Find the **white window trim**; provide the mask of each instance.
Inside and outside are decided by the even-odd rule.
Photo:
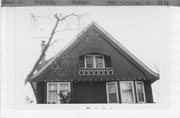
[[[137,101],[139,103],[146,103],[146,100],[144,87],[144,83],[140,81],[135,81],[136,89]],[[144,101],[139,101],[139,98],[137,88],[137,83],[141,83],[143,88],[143,93]]]
[[[108,104],[109,102],[109,97],[108,84],[111,83],[115,83],[116,89],[117,101],[118,104],[119,102],[119,96],[118,91],[117,82],[106,82],[106,88],[107,100]],[[117,104],[115,103],[110,103],[113,104]]]
[[[102,55],[86,55],[84,61],[85,59],[85,68],[87,68],[87,64],[86,59],[87,56],[92,56],[93,58],[93,68],[96,68],[96,58],[94,57],[98,56],[102,56],[103,60],[103,67],[101,68],[105,68],[105,63],[104,56]]]
[[[133,81],[120,81],[119,83],[120,87],[121,101],[123,103],[136,103],[136,101],[134,89],[134,85]],[[122,91],[121,87],[122,83],[131,83],[132,87],[133,95],[134,100],[133,98],[134,101],[132,102],[123,102],[122,100],[123,98]]]
[[[49,101],[49,84],[57,84],[57,93],[59,93],[60,89],[60,85],[61,83],[65,83],[68,84],[69,92],[71,92],[71,89],[70,82],[47,82],[47,92],[46,90],[47,94],[47,104]],[[60,99],[58,95],[58,100]],[[57,101],[58,102],[59,104],[59,101]]]

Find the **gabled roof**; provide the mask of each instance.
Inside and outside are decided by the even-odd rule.
[[[125,56],[139,68],[145,72],[146,74],[152,78],[153,78],[153,80],[152,82],[158,79],[159,79],[159,74],[158,74],[154,72],[150,69],[143,63],[137,58],[121,44],[115,39],[107,32],[100,26],[95,22],[93,22],[90,24],[80,33],[63,49],[54,56],[54,58],[53,58],[43,67],[36,73],[30,78],[33,79],[40,75],[41,73],[45,73],[46,72],[50,69],[49,67],[58,57],[62,56],[70,50],[75,46],[82,40],[84,39],[79,37],[81,37],[85,36],[90,29],[95,28],[98,32],[99,33],[113,46],[120,52]],[[57,58],[55,58],[56,56]]]

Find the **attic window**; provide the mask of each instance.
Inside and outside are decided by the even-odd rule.
[[[104,56],[102,55],[86,55],[85,58],[85,68],[105,68]]]

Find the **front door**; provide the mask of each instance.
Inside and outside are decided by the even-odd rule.
[[[106,83],[104,82],[78,82],[73,84],[73,103],[107,103],[106,88]]]

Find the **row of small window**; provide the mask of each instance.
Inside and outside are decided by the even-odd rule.
[[[113,70],[79,70],[79,75],[113,75]]]
[[[119,103],[119,94],[118,96],[119,92],[117,91],[120,91],[121,101],[121,103],[136,103],[135,93],[136,93],[137,99],[137,103],[146,103],[146,99],[145,95],[144,86],[143,82],[139,81],[135,81],[135,87],[133,81],[120,81],[119,83],[119,87],[117,86],[117,82],[108,82],[106,83],[107,95],[107,99],[108,103]]]

